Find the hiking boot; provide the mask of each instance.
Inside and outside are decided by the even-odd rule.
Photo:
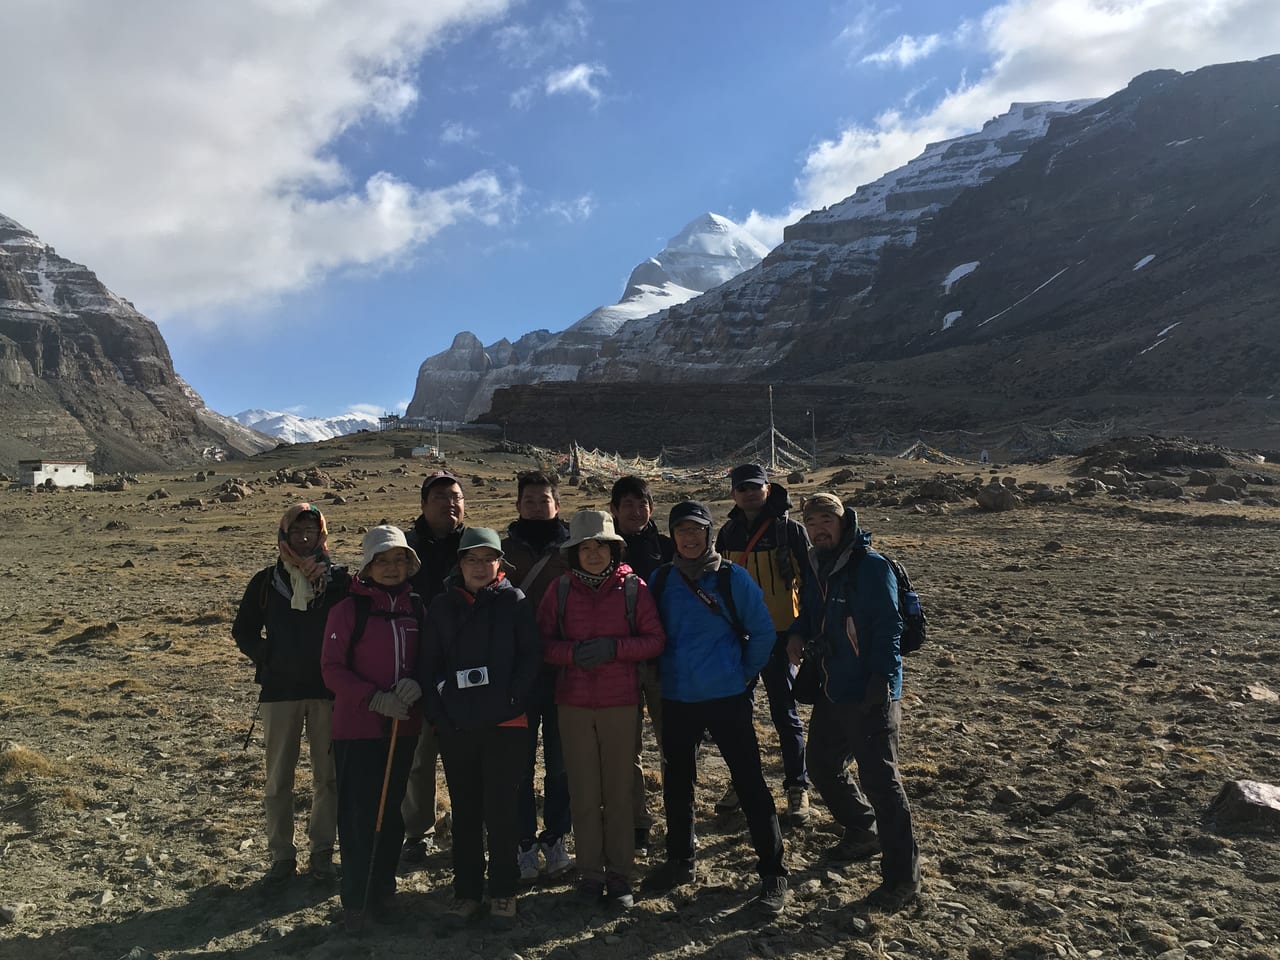
[[[295,859],[274,861],[264,877],[264,884],[269,887],[278,887],[282,886],[295,877],[297,864]]]
[[[897,912],[919,897],[922,887],[919,879],[903,881],[885,881],[867,895],[865,902],[870,907],[890,913]]]
[[[785,908],[788,898],[788,887],[787,878],[780,876],[763,877],[760,894],[756,902],[763,913],[774,916],[780,915]]]
[[[568,854],[566,847],[565,836],[561,836],[551,843],[541,843],[540,845],[546,866],[545,870],[547,878],[555,878],[567,872],[575,866],[575,859]]]
[[[605,884],[605,895],[612,903],[621,908],[627,909],[633,908],[635,902],[630,883],[626,878],[618,874],[607,874]]]
[[[595,904],[605,897],[606,885],[603,880],[581,879],[575,889],[575,898],[589,905]]]
[[[846,828],[840,841],[828,850],[827,855],[830,859],[846,862],[852,862],[869,858],[882,850],[877,832],[858,828]]]
[[[344,909],[342,923],[344,932],[349,935],[358,936],[364,933],[366,926],[366,918],[364,912],[360,910],[348,909]]]
[[[647,890],[666,890],[693,883],[696,878],[695,862],[691,860],[668,860],[653,870],[646,876],[643,885]]]
[[[459,928],[475,919],[481,907],[481,901],[455,897],[443,917],[444,925],[448,927]]]
[[[369,912],[376,921],[385,924],[392,924],[398,921],[400,917],[400,912],[398,908],[395,891],[391,891],[373,895],[373,900],[369,905]]]
[[[536,882],[540,874],[539,857],[539,847],[535,841],[528,845],[522,844],[518,851],[519,878],[521,882],[528,883]]]
[[[811,815],[811,807],[807,788],[801,787],[793,787],[788,790],[787,816],[793,824],[802,824],[808,821]]]
[[[436,850],[434,836],[428,835],[406,838],[400,854],[399,863],[401,867],[415,868],[423,864],[428,856]]]
[[[494,898],[490,903],[489,915],[491,920],[503,926],[514,924],[517,913],[517,902],[515,897],[507,898]]]
[[[715,812],[722,814],[729,813],[739,809],[740,805],[739,799],[735,788],[731,785],[724,795],[715,803]]]
[[[634,831],[634,848],[635,856],[638,858],[647,856],[648,852],[650,827],[636,827]]]
[[[308,873],[313,879],[323,881],[331,881],[337,878],[338,872],[333,863],[333,856],[332,851],[319,851],[311,854]]]

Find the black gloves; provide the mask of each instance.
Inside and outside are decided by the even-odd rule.
[[[583,668],[591,668],[608,663],[615,659],[617,654],[617,642],[615,637],[596,637],[576,644],[573,653],[574,664]]]

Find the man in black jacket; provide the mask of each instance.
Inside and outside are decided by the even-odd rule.
[[[443,591],[446,578],[456,565],[458,546],[464,531],[465,497],[456,477],[444,470],[426,477],[421,487],[421,514],[406,533],[406,542],[418,555],[422,566],[410,581],[425,610],[434,598]],[[401,809],[405,825],[405,840],[401,855],[401,865],[410,868],[420,865],[435,846],[435,825],[437,817],[436,791],[438,758],[438,740],[428,724],[420,736]]]
[[[320,657],[328,611],[346,596],[350,580],[345,568],[332,566],[327,549],[327,532],[321,511],[306,502],[288,508],[277,531],[278,561],[255,574],[245,591],[231,631],[239,649],[256,664],[255,680],[261,685],[259,705],[266,757],[265,807],[268,847],[272,862],[266,878],[268,885],[280,885],[296,874],[297,858],[294,837],[294,780],[304,728],[309,742],[313,788],[308,834],[311,875],[321,880],[335,877],[332,858],[336,834],[337,802],[336,774],[331,744],[333,694],[326,688],[321,674]]]
[[[656,568],[672,560],[674,549],[672,538],[660,533],[652,519],[653,499],[647,481],[637,476],[625,476],[618,479],[612,487],[610,509],[617,530],[626,543],[626,561],[637,575],[648,582]],[[639,758],[642,750],[643,727],[642,722],[636,728],[636,762],[633,792],[633,808],[635,812],[635,846],[638,857],[647,851],[652,820],[647,808],[643,765]],[[662,718],[660,673],[657,658],[638,664],[641,722],[646,705],[657,741],[661,743]]]

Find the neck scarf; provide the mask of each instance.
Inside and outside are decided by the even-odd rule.
[[[673,564],[676,570],[695,582],[704,574],[718,570],[722,561],[721,556],[709,545],[702,555],[692,560],[684,558],[678,551],[673,560]]]
[[[578,567],[572,567],[570,571],[572,574],[593,590],[598,590],[601,585],[612,575],[617,565],[611,561],[609,565],[601,574],[597,575],[590,574]]]
[[[327,548],[327,528],[324,517],[318,508],[306,502],[293,505],[285,513],[280,522],[278,533],[278,550],[291,587],[290,600],[291,610],[306,610],[313,599],[324,592],[330,580],[332,563]],[[302,514],[311,514],[319,522],[319,535],[315,546],[308,554],[300,556],[289,546],[288,529]]]

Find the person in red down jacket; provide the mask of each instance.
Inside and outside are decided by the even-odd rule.
[[[422,633],[421,603],[412,592],[409,580],[421,563],[399,528],[386,525],[371,528],[363,539],[363,563],[358,578],[352,581],[349,596],[331,610],[326,625],[320,665],[325,684],[335,695],[332,726],[338,789],[338,831],[342,862],[341,898],[347,932],[358,933],[364,929],[366,906],[378,920],[394,920],[395,874],[404,831],[401,805],[422,722],[418,704],[422,689],[415,678]],[[388,785],[383,803],[384,776]]]
[[[569,538],[561,548],[571,569],[545,591],[537,618],[547,663],[557,666],[556,694],[575,829],[575,851],[580,874],[578,895],[591,905],[607,898],[623,908],[634,904],[631,886],[634,874],[633,779],[639,760],[636,744],[639,699],[638,664],[660,655],[666,640],[654,601],[647,587],[621,559],[624,539],[616,534],[610,513],[582,510],[572,518]]]

